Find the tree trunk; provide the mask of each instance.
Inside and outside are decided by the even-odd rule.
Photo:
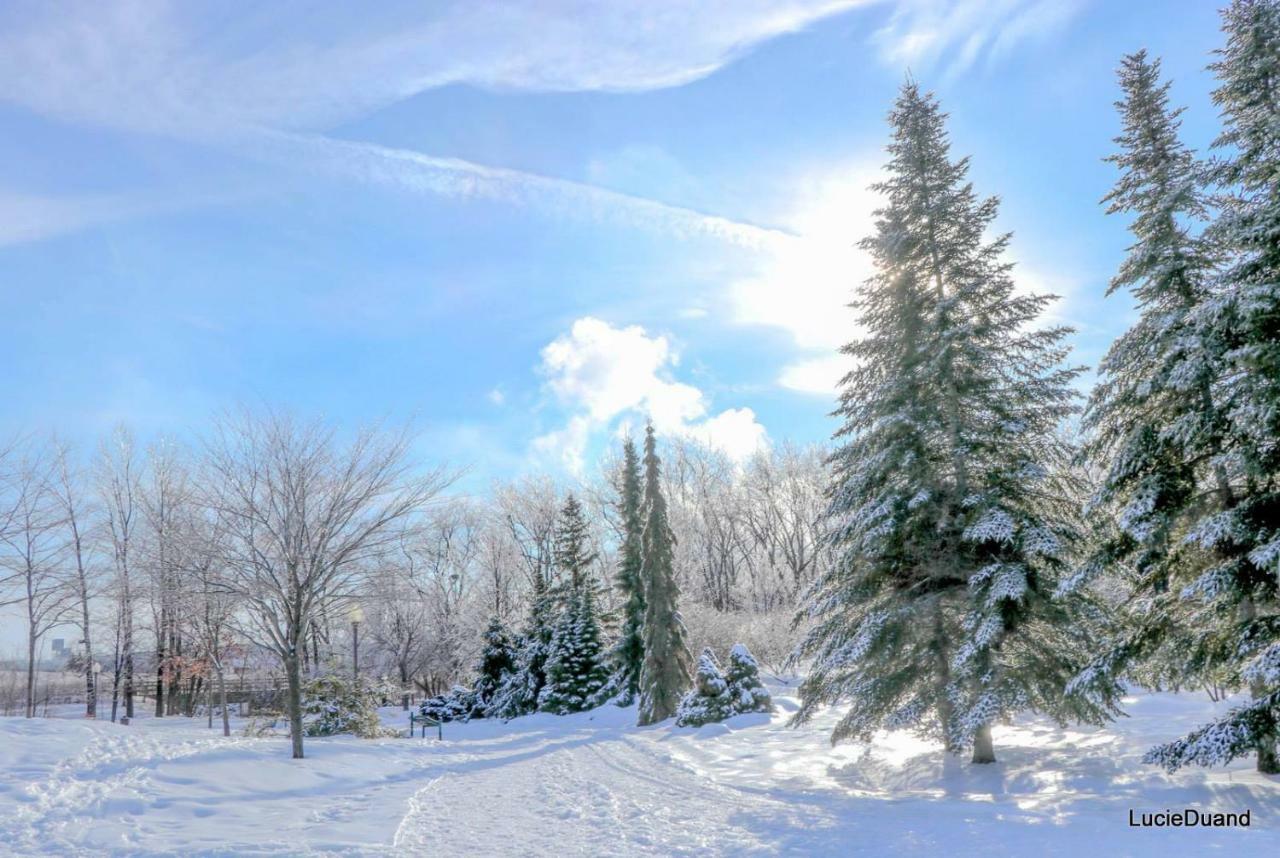
[[[951,721],[953,714],[952,707],[947,695],[947,689],[950,679],[950,658],[945,647],[945,629],[941,596],[941,594],[934,595],[934,642],[937,674],[935,678],[937,685],[939,724],[944,743],[944,751],[949,754],[957,750],[953,745],[951,738]]]
[[[996,762],[990,724],[985,724],[976,732],[972,760],[972,764],[984,764]]]
[[[91,642],[90,627],[89,604],[86,579],[82,564],[79,570],[79,584],[82,618],[82,630],[85,662],[86,718],[96,719],[97,709],[97,678],[93,669],[95,664]]]
[[[155,704],[155,717],[160,718],[165,716],[165,686],[164,682],[165,666],[165,631],[167,624],[166,614],[162,608],[160,616],[159,627],[156,637],[156,669]]]
[[[301,705],[301,665],[296,647],[285,659],[285,663],[287,679],[287,708],[290,724],[290,729],[292,745],[292,758],[297,759],[304,758],[303,747],[303,729]]]
[[[35,715],[35,669],[36,637],[33,629],[28,636],[28,654],[25,709],[25,717],[32,719]]]
[[[227,694],[224,673],[219,666],[217,673],[224,737],[230,737],[229,717],[227,699]]]
[[[1264,736],[1257,742],[1256,755],[1256,769],[1258,773],[1271,775],[1280,774],[1280,756],[1278,756],[1275,739],[1271,736]],[[1265,689],[1260,685],[1251,686],[1251,694],[1255,699],[1265,695]]]
[[[131,722],[134,717],[133,655],[131,649],[125,653],[124,676],[124,686],[123,693],[125,708],[125,715]]]
[[[1280,761],[1274,741],[1265,740],[1260,742],[1257,751],[1257,762],[1256,769],[1259,773],[1272,775],[1280,773]]]
[[[120,650],[120,631],[117,625],[115,640],[115,648],[113,656],[113,669],[111,703],[111,722],[115,723],[117,717],[122,664]]]

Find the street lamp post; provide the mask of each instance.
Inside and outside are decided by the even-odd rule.
[[[358,685],[359,677],[358,643],[359,641],[358,632],[360,623],[364,621],[364,614],[361,606],[357,603],[353,604],[349,612],[349,616],[352,626],[353,671],[353,682]]]

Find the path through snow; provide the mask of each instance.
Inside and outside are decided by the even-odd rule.
[[[886,735],[871,747],[827,744],[833,712],[797,731],[784,726],[795,700],[776,687],[780,711],[773,716],[751,715],[697,729],[634,728],[634,711],[610,707],[577,716],[536,715],[510,722],[446,725],[444,743],[428,739],[309,739],[307,761],[291,761],[285,739],[223,738],[186,719],[140,719],[130,727],[68,719],[0,719],[0,854],[125,855],[933,855],[1195,855],[1218,849],[1237,857],[1280,854],[1280,783],[1254,775],[1247,760],[1227,769],[1166,775],[1138,761],[1144,748],[1206,718],[1213,706],[1200,695],[1149,695],[1131,700],[1131,717],[1105,729],[1061,729],[1035,718],[995,733],[1001,763],[979,768],[944,760],[939,752],[903,734]],[[1128,827],[1128,812],[1185,808],[1252,813],[1250,830],[1141,830]],[[388,723],[402,723],[403,713],[387,709]]]

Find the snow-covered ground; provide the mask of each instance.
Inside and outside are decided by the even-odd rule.
[[[945,760],[941,753],[904,735],[887,735],[870,747],[827,744],[834,712],[797,731],[784,725],[796,702],[787,689],[774,685],[778,714],[744,716],[698,729],[634,728],[634,711],[611,707],[578,716],[535,715],[510,722],[445,725],[445,739],[308,739],[306,761],[291,761],[285,738],[223,738],[199,720],[142,718],[129,727],[74,719],[0,720],[0,853],[20,855],[765,855],[1208,855],[1280,855],[1280,781],[1256,776],[1249,760],[1225,769],[1165,774],[1138,761],[1143,749],[1205,719],[1214,706],[1201,694],[1137,696],[1128,702],[1130,717],[1104,729],[1060,729],[1037,719],[995,731],[999,764],[978,768]],[[1127,814],[1186,808],[1237,813],[1250,810],[1252,826],[1242,829],[1130,829]],[[402,727],[406,714],[388,708],[385,721]]]

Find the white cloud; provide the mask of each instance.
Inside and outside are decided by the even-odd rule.
[[[564,428],[547,433],[534,439],[532,443],[532,448],[539,458],[555,461],[572,474],[581,474],[585,467],[585,452],[594,426],[588,416],[574,415],[568,422]]]
[[[868,157],[845,166],[797,181],[797,200],[781,222],[797,236],[789,241],[773,243],[758,275],[733,283],[728,293],[735,323],[768,326],[788,332],[802,357],[783,369],[778,382],[785,387],[803,392],[832,394],[836,382],[848,369],[848,362],[835,351],[858,335],[856,315],[848,306],[860,286],[872,272],[872,261],[856,244],[873,231],[874,211],[881,201],[869,187],[879,176],[878,157]]]
[[[823,356],[801,359],[786,365],[779,377],[779,384],[784,387],[799,392],[831,397],[838,389],[840,381],[854,366],[853,359],[838,352]]]
[[[506,400],[505,392],[499,387],[495,387],[488,392],[486,396],[489,402],[495,406],[500,407],[504,405]]]
[[[461,83],[499,90],[544,91],[637,91],[681,85],[716,71],[760,43],[871,0],[652,0],[595,4],[535,2],[531,0],[445,0],[427,7],[405,0],[363,6],[284,1],[230,14],[217,0],[81,2],[55,6],[35,0],[0,3],[0,100],[61,121],[197,141],[294,169],[318,169],[381,184],[451,196],[488,195],[578,215],[615,217],[638,225],[721,236],[735,243],[758,240],[751,226],[575,183],[452,159],[335,140],[315,134],[428,90]],[[52,211],[49,205],[5,226],[8,241],[29,240],[130,214],[131,207],[119,203],[105,216],[87,216],[83,210]]]
[[[567,334],[560,336],[543,349],[540,370],[547,379],[548,390],[573,413],[565,427],[535,439],[533,446],[538,453],[557,457],[572,470],[580,470],[585,449],[596,431],[606,431],[617,419],[639,414],[650,419],[659,433],[690,437],[721,449],[734,458],[743,458],[767,442],[766,433],[750,408],[735,408],[709,416],[706,396],[698,387],[671,378],[671,372],[678,364],[678,356],[665,336],[651,336],[640,326],[616,327],[600,319],[586,317],[576,320]]]
[[[683,427],[683,434],[711,447],[718,448],[735,461],[743,461],[767,444],[767,434],[764,427],[758,422],[752,408],[733,408],[724,411],[699,423]]]
[[[790,234],[764,245],[766,251],[758,274],[733,283],[728,290],[733,322],[779,329],[789,335],[799,355],[782,369],[776,383],[790,390],[829,397],[836,393],[839,381],[853,366],[852,359],[839,353],[839,348],[862,335],[856,311],[848,306],[865,280],[874,272],[871,257],[856,244],[874,232],[874,212],[883,202],[870,186],[883,176],[878,156],[868,156],[838,168],[830,169],[796,182],[798,190],[792,209],[778,220]],[[1038,263],[1027,263],[1014,256],[1016,289],[1021,293],[1058,294],[1065,299],[1051,305],[1039,324],[1069,323],[1072,297],[1079,289],[1079,281],[1060,271],[1050,271]]]
[[[406,1],[367,6],[281,2],[230,15],[214,0],[173,3],[151,0],[57,4],[17,0],[0,6],[0,99],[63,121],[197,140],[289,167],[324,171],[400,188],[450,196],[490,196],[572,214],[608,217],[639,226],[717,236],[739,245],[778,239],[775,232],[651,200],[655,176],[678,190],[686,181],[658,152],[632,147],[590,167],[593,179],[627,189],[643,178],[643,197],[607,191],[597,187],[420,153],[332,139],[316,133],[431,89],[462,83],[503,91],[636,91],[681,85],[712,73],[760,43],[875,0],[650,0],[596,4],[455,0],[424,8]],[[984,2],[903,0],[887,26],[874,36],[889,62],[921,61],[962,40],[995,56],[1067,19],[1075,5],[1067,0],[998,0],[1002,14],[982,14]],[[25,229],[21,234],[40,237],[47,231]]]

